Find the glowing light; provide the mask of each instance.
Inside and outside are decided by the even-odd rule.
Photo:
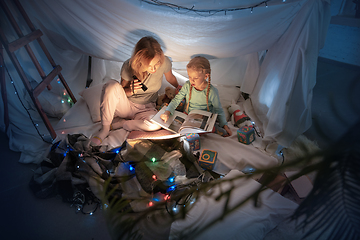
[[[173,185],[171,186],[167,189],[168,193],[170,191],[174,191],[176,187],[177,186]]]
[[[60,132],[63,134],[65,134],[65,131]]]
[[[170,183],[174,182],[174,178],[176,177],[170,177],[169,180],[169,182],[172,182]]]
[[[150,160],[153,162],[157,161],[156,160],[154,157]]]
[[[66,122],[66,119],[63,119],[63,122]]]
[[[154,203],[150,201],[148,204],[149,207],[151,207],[155,204]]]
[[[166,201],[170,199],[170,195],[166,194],[164,197],[165,202]]]
[[[112,152],[114,152],[118,154],[120,152],[121,148],[122,147],[117,147],[119,148],[112,149]]]
[[[64,100],[61,100],[61,103],[64,103]]]
[[[133,171],[134,169],[134,167],[130,165],[129,168],[130,171]]]
[[[152,177],[155,181],[157,179],[156,175],[153,175]]]
[[[280,84],[280,80],[276,72],[272,72],[268,74],[262,88],[259,93],[259,101],[260,103],[266,105],[269,109],[272,104],[274,100],[274,99],[277,94],[279,90]]]

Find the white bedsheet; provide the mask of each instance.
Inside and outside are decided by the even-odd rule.
[[[218,152],[217,162],[214,170],[220,173],[225,174],[232,169],[242,170],[247,166],[251,166],[257,169],[272,167],[279,164],[278,159],[265,152],[253,146],[257,144],[244,145],[237,140],[236,128],[229,121],[229,126],[231,129],[233,134],[229,137],[223,137],[213,133],[202,135],[200,138],[201,151],[203,149],[210,149]],[[90,113],[85,101],[81,98],[79,98],[78,102],[65,114],[55,127],[56,132],[58,136],[55,141],[61,140],[65,138],[66,134],[70,134],[81,133],[90,138],[93,134],[99,130],[101,126],[101,122],[94,123],[91,119]],[[103,144],[108,146],[108,148],[114,148],[120,146],[126,139],[129,133],[123,129],[117,129],[119,130],[111,131],[108,137],[104,139]]]
[[[262,169],[276,166],[279,164],[278,159],[263,151],[261,151],[252,144],[248,145],[239,142],[237,138],[237,128],[235,127],[229,122],[228,125],[232,131],[232,135],[229,137],[223,137],[219,135],[214,133],[203,135],[200,138],[201,149],[208,149],[213,150],[218,152],[217,159],[217,163],[215,166],[215,170],[219,168],[223,169],[226,166],[229,170],[234,169],[241,170],[250,165],[254,168],[258,169]]]
[[[273,229],[280,223],[284,221],[287,217],[291,215],[298,206],[297,204],[283,197],[279,194],[274,192],[269,188],[261,193],[259,198],[260,206],[255,208],[252,199],[239,208],[235,210],[225,218],[219,221],[194,238],[198,240],[203,239],[224,239],[228,240],[235,239],[242,239],[261,240]],[[213,200],[220,192],[220,186],[213,188],[212,196],[202,196],[196,201],[191,209],[186,215],[185,219],[178,220],[172,223],[169,239],[178,239],[179,236],[195,228],[201,228],[213,220],[222,215],[224,209],[225,197],[218,201]],[[261,186],[258,182],[252,179],[241,178],[236,180],[233,184],[226,182],[221,183],[221,190],[224,192],[233,186],[236,186],[231,195],[231,199],[228,207],[232,207],[249,196]],[[237,170],[231,170],[223,179],[230,179],[244,174]]]
[[[72,134],[81,133],[89,138],[102,127],[100,122],[94,123],[91,118],[89,110],[83,98],[79,98],[77,102],[63,117],[54,128],[57,134],[57,139],[56,137],[55,141],[66,139],[65,138],[67,134]],[[121,145],[126,139],[128,135],[128,131],[123,129],[119,129],[110,132],[109,137],[105,138],[102,144],[107,145],[109,149],[117,147]]]

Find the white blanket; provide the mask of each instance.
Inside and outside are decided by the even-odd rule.
[[[261,240],[274,228],[287,217],[291,215],[298,205],[295,203],[283,197],[279,193],[274,193],[270,188],[261,193],[259,200],[260,207],[255,207],[252,200],[247,202],[239,208],[233,211],[225,218],[218,221],[199,235],[194,238],[198,240],[203,239],[242,239]],[[211,196],[201,196],[194,204],[190,211],[186,214],[186,218],[173,222],[170,233],[170,239],[178,239],[179,236],[188,232],[194,229],[201,229],[207,224],[221,216],[224,210],[223,207],[226,201],[225,196],[218,201],[214,199],[222,191],[224,192],[231,187],[236,186],[232,191],[230,200],[229,207],[233,207],[249,196],[261,186],[261,184],[252,179],[241,178],[236,180],[232,184],[229,182],[223,182],[220,186],[213,188]],[[244,174],[236,170],[231,170],[224,179],[231,179]]]

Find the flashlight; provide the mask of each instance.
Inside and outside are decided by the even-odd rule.
[[[144,92],[148,89],[146,85],[142,83],[140,83],[141,87],[141,88]],[[134,75],[133,74],[133,79],[135,80],[139,79]]]

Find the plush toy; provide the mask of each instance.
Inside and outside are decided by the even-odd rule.
[[[245,126],[251,126],[252,124],[252,123],[249,117],[244,112],[240,110],[240,106],[234,103],[232,103],[228,108],[228,110],[231,115],[231,121],[233,125],[240,128],[240,127]]]
[[[159,111],[164,105],[168,105],[173,98],[175,97],[176,93],[176,89],[169,86],[165,88],[165,93],[159,96],[158,95],[157,103],[157,107],[156,107]]]

